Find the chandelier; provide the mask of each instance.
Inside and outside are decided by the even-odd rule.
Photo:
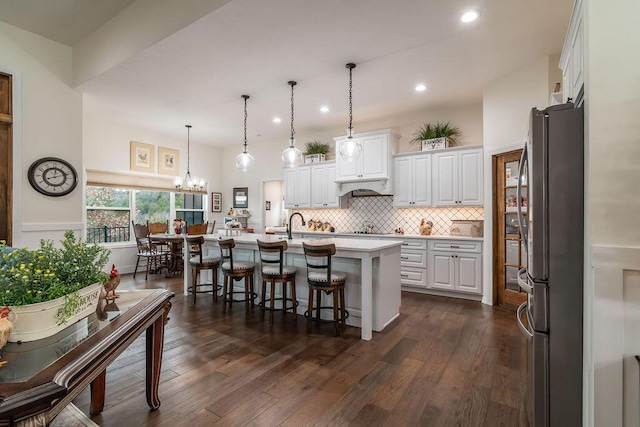
[[[250,99],[249,95],[241,95],[244,100],[244,145],[243,152],[236,157],[236,168],[244,172],[250,171],[252,169],[254,162],[254,158],[251,154],[247,152],[247,99]]]
[[[297,166],[303,162],[303,157],[301,151],[295,147],[295,141],[294,137],[295,133],[294,128],[294,87],[297,83],[294,81],[289,81],[288,83],[291,87],[291,133],[289,141],[289,147],[285,149],[282,153],[282,158],[283,164],[285,168],[293,168]]]
[[[349,126],[347,130],[347,138],[340,143],[339,151],[343,160],[350,162],[357,160],[361,153],[362,147],[360,140],[353,138],[353,130],[352,121],[353,117],[352,110],[352,69],[357,66],[353,63],[347,63],[345,67],[349,69]]]
[[[191,125],[184,125],[187,129],[188,135],[187,160],[187,171],[184,179],[177,177],[174,180],[174,186],[178,192],[199,192],[203,191],[206,185],[206,181],[202,178],[191,175],[190,170],[190,131]]]

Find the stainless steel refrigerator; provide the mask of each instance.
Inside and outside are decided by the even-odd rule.
[[[528,294],[527,299],[517,310],[517,319],[521,330],[527,338],[527,407],[530,427],[554,426],[582,426],[583,346],[583,272],[584,218],[584,110],[571,104],[562,104],[542,110],[531,110],[529,138],[523,150],[518,179],[518,215],[520,232],[528,257],[527,267],[518,272],[519,287]],[[523,198],[529,200],[524,208],[522,202]]]

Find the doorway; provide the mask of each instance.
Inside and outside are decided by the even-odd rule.
[[[263,196],[262,217],[263,227],[271,227],[282,226],[286,218],[286,211],[284,208],[284,181],[281,180],[277,181],[267,181],[263,182]]]
[[[517,195],[518,170],[522,150],[517,150],[493,156],[492,161],[493,191],[493,228],[494,290],[494,305],[515,309],[526,300],[527,294],[520,289],[517,280],[518,270],[525,267],[527,262],[525,249],[519,231],[517,214],[519,204],[522,210],[526,212],[527,206],[526,192],[519,201]]]
[[[12,76],[8,74],[0,72],[0,240],[5,241],[8,246],[12,246],[12,218],[13,214],[12,197],[12,188],[13,184],[12,171],[13,156],[12,147],[13,143],[12,126],[13,122],[12,105]]]

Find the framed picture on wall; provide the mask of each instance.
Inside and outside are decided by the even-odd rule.
[[[243,187],[241,188],[233,188],[233,208],[248,208],[248,187]]]
[[[270,209],[271,211],[271,201],[265,201],[265,210],[269,211]]]
[[[221,212],[222,210],[222,193],[215,192],[211,192],[211,211],[214,212]]]
[[[130,141],[130,169],[135,171],[148,172],[155,172],[155,146],[153,145],[134,141]]]
[[[175,176],[179,176],[179,151],[175,149],[172,149],[164,147],[158,147],[158,173],[163,174]]]

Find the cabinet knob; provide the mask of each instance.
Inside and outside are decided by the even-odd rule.
[[[401,274],[401,277],[405,278],[410,277],[406,274]]]

